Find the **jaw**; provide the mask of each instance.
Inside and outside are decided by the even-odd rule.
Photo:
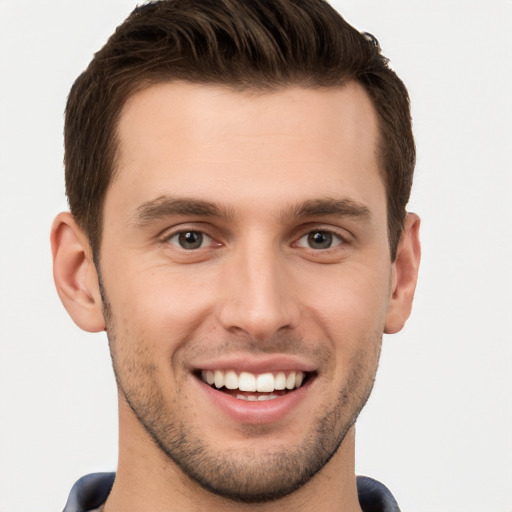
[[[329,439],[333,432],[328,423],[338,414],[334,412],[324,419],[322,427],[312,429],[307,437],[312,441],[323,439],[330,450],[305,446],[297,451],[297,440],[303,437],[302,424],[298,419],[288,429],[288,433],[297,433],[297,439],[283,438],[265,423],[245,423],[242,428],[244,435],[235,442],[231,436],[213,436],[219,444],[218,450],[212,450],[212,438],[205,439],[202,447],[200,433],[195,432],[197,438],[192,452],[186,453],[194,432],[186,432],[185,449],[181,454],[174,451],[171,457],[161,449],[161,443],[141,443],[142,438],[154,437],[134,416],[132,411],[125,401],[120,427],[120,456],[118,473],[114,489],[118,498],[129,496],[139,502],[141,511],[151,502],[153,509],[158,509],[156,500],[161,500],[162,511],[170,502],[163,503],[163,496],[169,501],[169,492],[173,493],[171,501],[178,509],[196,511],[204,510],[203,505],[208,503],[208,510],[215,512],[251,510],[259,502],[267,511],[298,510],[306,503],[305,510],[338,510],[340,503],[349,504],[352,493],[356,501],[354,467],[354,427],[349,427],[343,438]],[[137,424],[137,436],[127,430],[126,415],[130,415]],[[135,498],[129,490],[134,480],[140,482],[141,495]],[[332,480],[339,482],[335,490],[337,496],[333,498]],[[314,461],[310,453],[323,452],[322,456]],[[304,462],[311,464],[300,475],[297,468],[304,468]],[[210,468],[208,472],[195,472],[197,467]],[[121,509],[138,509],[125,502]],[[197,463],[197,457],[203,461],[202,465]],[[248,488],[248,480],[255,484]],[[360,510],[349,506],[346,510]],[[172,489],[179,489],[177,496]],[[330,508],[329,502],[337,504]],[[278,471],[279,466],[287,470]],[[170,481],[176,482],[169,488]],[[216,454],[216,460],[210,457]],[[162,461],[155,465],[156,460]]]
[[[121,435],[120,465],[131,477],[120,480],[128,484],[144,474],[154,475],[146,484],[157,493],[168,495],[170,481],[187,495],[187,502],[180,502],[183,510],[195,510],[189,505],[202,496],[199,503],[218,504],[218,508],[209,505],[209,510],[244,510],[242,503],[264,503],[271,511],[275,505],[295,510],[296,499],[304,501],[321,489],[325,496],[332,494],[332,480],[340,481],[340,488],[353,479],[353,450],[352,419],[364,387],[357,377],[368,372],[362,367],[355,368],[352,383],[350,374],[341,382],[333,381],[331,371],[324,365],[313,367],[302,364],[260,364],[235,364],[231,358],[228,363],[204,363],[189,367],[186,363],[180,366],[186,369],[172,391],[164,398],[165,382],[169,386],[170,373],[149,373],[134,387],[127,389],[132,406],[123,406],[124,412],[120,419]],[[220,371],[225,385],[228,372],[233,371],[239,376],[243,372],[252,373],[257,381],[259,376],[271,373],[274,379],[274,389],[270,391],[244,391],[239,388],[232,390],[204,382],[202,373]],[[285,373],[286,381],[293,372],[304,375],[302,382],[291,389],[279,390],[280,373]],[[233,393],[247,395],[283,394],[275,399],[258,400],[236,398]],[[153,410],[141,410],[149,404],[155,404]],[[342,502],[347,496],[339,495],[337,503]],[[134,428],[131,433],[127,431],[128,423]],[[321,510],[331,510],[327,505]],[[173,497],[173,504],[180,501]]]

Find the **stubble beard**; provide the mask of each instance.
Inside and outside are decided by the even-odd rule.
[[[115,324],[108,302],[104,301],[104,311],[110,348],[118,389],[138,420],[157,447],[186,475],[202,487],[216,495],[236,502],[249,503],[262,503],[276,500],[294,492],[311,480],[333,457],[370,396],[375,378],[380,349],[380,339],[376,345],[377,353],[374,368],[365,367],[366,359],[362,353],[355,357],[347,383],[338,393],[338,399],[326,413],[313,423],[309,433],[304,439],[301,445],[294,448],[254,452],[250,449],[224,449],[216,451],[208,445],[194,426],[184,423],[179,413],[180,407],[174,399],[171,404],[165,398],[155,379],[155,367],[143,339],[134,344],[138,353],[125,358],[119,357]],[[264,427],[247,428],[246,434],[248,438],[264,434]],[[175,395],[181,396],[182,404],[193,398],[184,396],[179,388]]]

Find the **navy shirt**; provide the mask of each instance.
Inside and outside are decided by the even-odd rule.
[[[92,473],[81,478],[74,484],[63,512],[91,512],[104,504],[112,487],[115,477],[115,473]],[[391,493],[384,485],[377,481],[367,477],[358,476],[357,479],[357,486],[359,501],[363,512],[400,512],[398,505]]]

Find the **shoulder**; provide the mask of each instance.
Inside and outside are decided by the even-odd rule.
[[[115,473],[93,473],[85,476],[79,479],[72,488],[65,506],[63,512],[91,512],[98,508],[105,502],[112,487],[115,477]]]
[[[368,477],[358,476],[357,481],[358,498],[363,512],[400,512],[398,504],[388,488],[378,481]]]

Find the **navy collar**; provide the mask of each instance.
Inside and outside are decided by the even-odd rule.
[[[74,484],[63,512],[85,512],[92,511],[104,504],[109,494],[115,479],[115,473],[92,473],[81,478]],[[357,479],[357,488],[360,505],[364,512],[401,512],[396,501],[387,487],[377,481],[367,477],[358,476]]]

